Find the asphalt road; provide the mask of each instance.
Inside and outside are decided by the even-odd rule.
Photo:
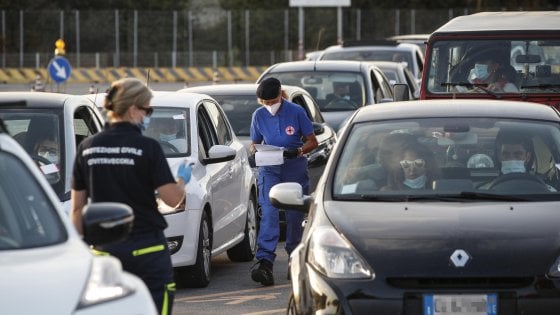
[[[212,277],[209,286],[205,288],[195,289],[177,287],[173,312],[174,315],[199,314],[211,315],[209,314],[234,315],[240,314],[249,315],[273,315],[286,314],[291,285],[287,279],[288,263],[288,256],[284,249],[284,242],[278,244],[276,251],[277,255],[273,271],[276,285],[267,287],[252,281],[250,276],[251,270],[256,261],[241,263],[234,263],[228,260],[226,253],[212,258]]]

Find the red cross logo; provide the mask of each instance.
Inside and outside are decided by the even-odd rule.
[[[293,135],[295,132],[295,128],[292,126],[287,126],[285,130],[286,134],[289,135]]]

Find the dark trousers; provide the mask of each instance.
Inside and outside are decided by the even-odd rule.
[[[171,314],[174,299],[175,285],[173,278],[173,271],[170,254],[167,245],[166,239],[162,231],[155,231],[146,233],[132,233],[125,241],[96,247],[96,249],[106,252],[120,259],[124,270],[136,275],[144,281],[150,291],[159,313],[163,315]]]

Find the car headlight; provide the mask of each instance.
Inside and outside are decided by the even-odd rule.
[[[560,278],[560,257],[556,259],[554,263],[549,270],[548,275],[549,277],[554,278]]]
[[[364,259],[360,256],[350,243],[332,227],[321,227],[314,230],[310,238],[307,261],[318,271],[330,278],[340,278],[361,279],[374,278],[375,274]]]
[[[84,308],[96,304],[124,297],[134,293],[134,289],[124,284],[122,278],[123,272],[121,264],[119,260],[113,257],[105,256],[95,256],[93,260],[92,266],[86,287],[79,304],[78,308]]]

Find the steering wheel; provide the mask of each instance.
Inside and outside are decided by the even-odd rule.
[[[549,192],[548,186],[543,179],[535,175],[526,173],[511,173],[509,174],[502,175],[492,180],[489,184],[489,190],[513,192],[532,193],[536,193]]]
[[[45,165],[52,164],[52,162],[45,158],[37,155],[31,155],[31,158],[40,166]]]
[[[359,107],[358,106],[354,101],[342,98],[337,98],[332,100],[324,106],[326,107],[324,108],[333,109],[349,109],[349,108],[353,109],[357,109]]]
[[[176,147],[169,143],[164,141],[158,141],[160,144],[165,154],[166,153],[179,153],[178,149]]]

